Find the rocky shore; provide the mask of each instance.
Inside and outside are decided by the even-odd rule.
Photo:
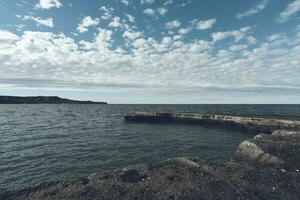
[[[182,157],[170,159],[159,163],[154,163],[131,166],[123,169],[95,173],[84,179],[72,181],[46,183],[18,190],[0,190],[0,199],[7,200],[43,200],[62,199],[71,200],[101,199],[105,200],[122,199],[132,199],[136,200],[143,199],[192,199],[199,200],[222,199],[228,200],[239,199],[273,199],[292,200],[300,199],[300,140],[299,121],[278,120],[212,115],[172,115],[170,121],[170,114],[151,114],[147,115],[143,114],[129,115],[130,121],[148,121],[162,122],[161,119],[167,119],[168,122],[181,119],[185,121],[204,120],[204,123],[220,124],[225,123],[236,124],[246,129],[254,130],[250,126],[256,127],[254,131],[265,130],[253,138],[241,142],[231,160],[224,164],[218,164],[194,157]],[[269,132],[277,127],[280,130]]]
[[[286,130],[300,130],[300,121],[298,120],[277,119],[273,118],[251,117],[241,116],[219,115],[211,114],[189,113],[168,113],[146,112],[134,112],[129,114],[124,117],[126,121],[131,122],[161,123],[194,123],[207,126],[211,125],[216,126],[231,128],[236,128],[255,132],[272,133],[273,131],[281,129]]]
[[[118,170],[112,171],[95,173],[85,179],[74,181],[47,183],[36,186],[14,191],[0,190],[0,199],[11,200],[20,199],[21,200],[43,199],[47,200],[54,199],[68,199],[72,200],[95,199],[193,199],[226,199],[230,200],[235,199],[278,199],[287,200],[300,199],[300,131],[290,131],[280,130],[275,131],[271,134],[260,134],[253,138],[245,141],[240,144],[232,160],[225,164],[216,164],[197,158],[182,157],[172,159],[159,163],[144,165],[138,165]]]

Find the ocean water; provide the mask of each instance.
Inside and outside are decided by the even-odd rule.
[[[267,115],[300,116],[300,105],[294,105],[69,105],[0,105],[0,188],[19,188],[50,181],[69,180],[85,177],[98,171],[120,168],[139,163],[152,163],[179,156],[197,156],[221,163],[227,161],[232,157],[237,146],[240,142],[247,138],[253,137],[254,133],[223,129],[215,127],[208,128],[195,125],[173,124],[146,124],[124,123],[123,115],[131,111],[187,112],[217,113],[222,114],[255,115]]]

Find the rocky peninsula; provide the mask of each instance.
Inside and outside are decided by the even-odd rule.
[[[55,96],[30,96],[26,97],[12,96],[0,96],[0,104],[108,104],[105,102],[101,102],[87,101],[69,100],[71,99],[62,98]]]
[[[46,183],[40,185],[19,190],[4,190],[0,191],[0,199],[10,200],[15,199],[43,199],[47,200],[54,199],[74,199],[78,200],[89,199],[125,199],[186,199],[204,200],[217,199],[223,199],[227,200],[240,199],[273,199],[292,200],[300,199],[300,139],[299,122],[290,123],[290,122],[279,123],[280,129],[273,131],[270,135],[270,128],[265,128],[266,131],[262,132],[253,138],[245,140],[238,146],[235,154],[230,161],[224,164],[218,164],[207,161],[200,158],[190,157],[182,157],[170,159],[159,163],[154,163],[131,166],[123,169],[95,173],[84,179],[73,181]],[[272,120],[267,120],[271,128],[275,127]],[[285,130],[282,128],[293,128],[298,130]],[[263,127],[267,125],[263,123]]]

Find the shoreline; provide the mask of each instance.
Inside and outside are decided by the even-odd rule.
[[[300,179],[300,133],[299,126],[294,130],[276,130],[271,133],[267,132],[262,132],[253,138],[241,142],[231,160],[223,164],[219,164],[196,157],[179,157],[156,163],[134,165],[121,169],[99,172],[92,174],[87,178],[70,181],[66,181],[50,182],[15,190],[0,189],[0,199],[6,200],[15,199],[43,199],[47,200],[56,199],[136,199],[231,199],[299,199]],[[149,118],[147,118],[146,122],[149,122]],[[139,120],[133,122],[142,122]]]

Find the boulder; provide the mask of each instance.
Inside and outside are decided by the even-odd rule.
[[[241,162],[246,162],[250,164],[263,165],[282,165],[288,168],[299,169],[300,163],[300,142],[299,131],[289,131],[279,130],[274,132],[271,134],[260,134],[256,136],[252,139],[249,139],[241,143],[236,151],[235,160]]]
[[[236,153],[235,159],[238,161],[243,161],[248,162],[254,164],[259,156],[263,154],[265,152],[260,148],[254,142],[249,140],[245,140],[239,145],[237,150]]]

